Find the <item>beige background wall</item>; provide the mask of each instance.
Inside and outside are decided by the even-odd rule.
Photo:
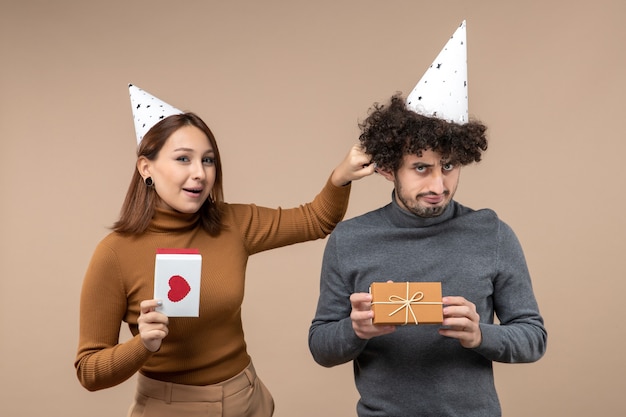
[[[626,383],[624,307],[624,153],[623,102],[626,95],[625,3],[621,0],[433,1],[320,0],[316,1],[216,1],[110,0],[105,2],[1,0],[0,5],[0,317],[0,416],[124,416],[134,388],[134,379],[104,392],[89,393],[80,386],[72,369],[77,339],[78,301],[82,277],[94,247],[116,218],[134,165],[134,134],[126,84],[132,82],[176,106],[199,113],[216,132],[225,164],[225,188],[227,201],[289,206],[310,200],[358,136],[357,124],[374,101],[383,101],[396,91],[409,92],[459,23],[468,19],[470,112],[490,125],[491,145],[482,164],[465,170],[457,200],[475,208],[492,207],[516,230],[525,250],[549,333],[548,355],[534,365],[496,365],[497,383],[506,417],[625,415],[623,392]],[[244,315],[250,353],[277,401],[276,417],[354,416],[355,394],[350,364],[327,370],[314,363],[307,349],[307,330],[316,305],[320,264],[324,240],[255,255],[250,261]],[[371,177],[354,185],[348,218],[387,203],[392,189],[381,177]]]

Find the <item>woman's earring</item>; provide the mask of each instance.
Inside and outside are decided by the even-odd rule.
[[[145,183],[147,187],[151,187],[154,186],[154,183],[151,177],[147,177],[146,179],[145,177]]]

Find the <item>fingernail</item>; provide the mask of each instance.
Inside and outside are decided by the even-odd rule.
[[[163,305],[163,304],[162,300],[158,300],[157,302],[157,306],[159,306],[159,307]]]

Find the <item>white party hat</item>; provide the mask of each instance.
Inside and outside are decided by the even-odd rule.
[[[168,104],[139,88],[129,83],[129,90],[137,141],[138,145],[150,128],[151,128],[161,120],[171,115],[184,113],[182,111]]]
[[[428,116],[433,116],[453,122],[462,124],[468,121],[467,57],[466,32],[466,21],[464,20],[451,37],[431,65],[426,71],[411,93],[407,97],[407,107],[416,112]]]

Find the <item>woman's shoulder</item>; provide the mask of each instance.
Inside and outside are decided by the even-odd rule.
[[[100,240],[96,246],[96,251],[100,251],[107,250],[115,252],[121,250],[123,250],[135,241],[137,240],[137,236],[111,231]]]

